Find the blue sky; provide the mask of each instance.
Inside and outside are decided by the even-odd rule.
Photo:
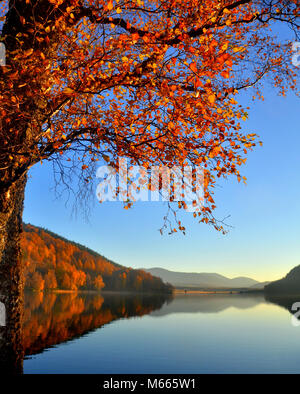
[[[264,144],[249,154],[247,163],[241,171],[248,178],[247,185],[238,182],[233,178],[220,182],[215,195],[218,208],[216,215],[221,219],[227,215],[231,215],[227,222],[233,227],[225,236],[206,225],[197,223],[190,213],[186,213],[182,218],[187,228],[187,234],[161,235],[158,230],[161,226],[166,207],[160,202],[140,202],[135,204],[131,210],[125,210],[119,202],[108,202],[94,205],[88,223],[80,213],[76,217],[72,217],[72,205],[66,205],[66,199],[56,199],[53,190],[53,179],[51,167],[46,162],[31,169],[25,199],[24,221],[47,228],[70,239],[86,245],[120,264],[133,267],[152,267],[159,266],[171,270],[201,272],[216,272],[231,277],[246,275],[262,281],[280,278],[295,266],[300,264],[299,224],[300,220],[300,169],[299,148],[300,144],[299,99],[292,94],[285,98],[276,96],[270,89],[265,92],[265,102],[258,101],[251,103],[248,97],[241,98],[243,102],[250,105],[249,119],[242,125],[246,133],[257,132]]]

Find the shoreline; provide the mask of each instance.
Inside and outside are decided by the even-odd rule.
[[[128,291],[116,290],[71,290],[57,289],[49,290],[51,289],[43,290],[24,289],[24,292],[35,293],[41,293],[45,294],[49,293],[60,294],[70,294],[74,293],[87,294],[108,294],[115,295],[113,294],[128,295],[163,295],[167,296],[176,294],[174,290],[172,293],[154,292],[144,292],[132,291],[126,290]]]
[[[189,295],[216,295],[221,294],[225,295],[250,294],[264,294],[264,290],[245,290],[235,289],[231,290],[223,289],[218,290],[208,289],[207,290],[189,289],[174,288],[173,293],[153,292],[142,292],[126,290],[122,291],[123,290],[67,290],[61,289],[45,290],[41,290],[25,289],[24,292],[37,293],[41,293],[45,294],[49,293],[60,294],[92,294],[115,295],[141,295],[139,296],[148,295],[162,295],[166,296]]]
[[[174,293],[173,293],[174,295],[179,294],[177,295],[188,294],[205,294],[203,295],[212,294],[231,294],[229,295],[237,294],[241,294],[241,292],[240,291],[228,290],[215,290],[217,291],[211,290],[187,290],[175,289]]]

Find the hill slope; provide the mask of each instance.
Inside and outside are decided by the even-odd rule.
[[[253,279],[245,277],[239,277],[231,279],[216,273],[193,273],[175,272],[160,268],[153,268],[144,270],[154,275],[160,277],[164,281],[169,283],[176,287],[188,287],[211,288],[248,288],[255,285],[259,283],[259,282]]]
[[[25,287],[30,289],[39,290],[63,289],[66,290],[121,290],[145,292],[172,292],[172,286],[164,284],[160,278],[153,277],[152,275],[141,270],[136,270],[122,266],[81,245],[66,239],[50,231],[28,224],[23,225],[24,230],[21,242],[23,263],[25,268]]]
[[[257,290],[263,290],[265,286],[269,284],[270,283],[272,282],[268,281],[265,281],[267,282],[260,282],[250,287],[250,289]]]
[[[269,294],[288,295],[300,295],[300,265],[294,268],[283,278],[279,280],[272,282],[266,286],[265,287],[265,293]]]

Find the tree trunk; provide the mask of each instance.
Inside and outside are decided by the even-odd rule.
[[[15,374],[22,373],[23,368],[22,320],[23,316],[23,291],[24,287],[23,272],[21,261],[20,238],[22,230],[22,219],[24,196],[27,175],[25,174],[10,187],[0,190],[0,300],[2,308],[5,312],[5,326],[0,326],[0,371]]]

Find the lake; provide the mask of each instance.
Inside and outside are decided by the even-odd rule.
[[[291,304],[298,300],[274,298],[266,300],[263,295],[231,294],[189,295],[164,296],[105,294],[50,294],[35,293],[26,295],[25,303],[24,342],[25,356],[23,368],[25,374],[36,373],[131,373],[300,373],[300,327],[292,324]]]

